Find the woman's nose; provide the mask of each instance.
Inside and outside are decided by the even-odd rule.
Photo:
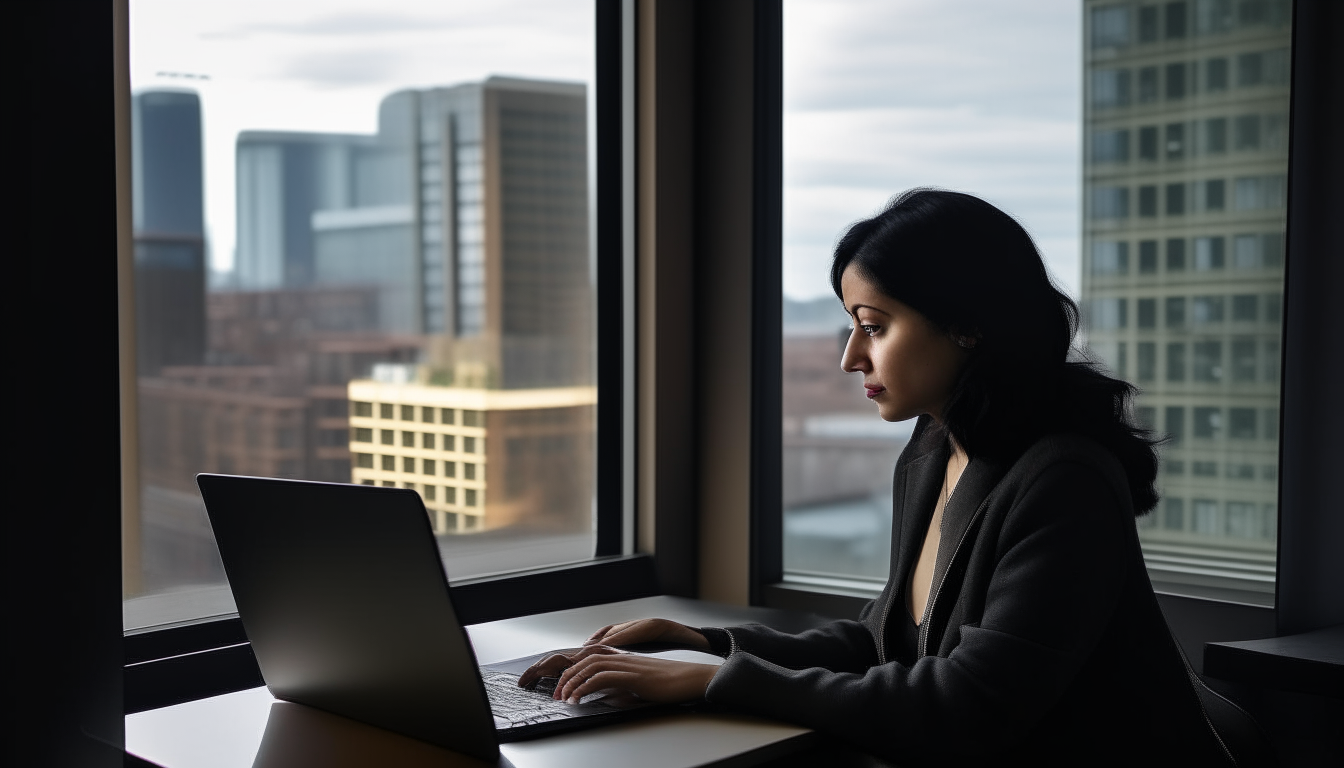
[[[862,372],[867,372],[867,359],[862,350],[863,345],[862,340],[859,336],[860,332],[857,328],[850,332],[842,354],[841,367],[845,373]]]

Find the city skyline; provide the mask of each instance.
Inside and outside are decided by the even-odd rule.
[[[838,231],[906,187],[933,184],[976,193],[1001,205],[1027,225],[1064,288],[1077,297],[1080,82],[1078,58],[1082,4],[1076,0],[1046,0],[1028,5],[987,0],[964,1],[948,16],[934,0],[789,1],[785,8],[786,151],[806,157],[807,169],[786,175],[785,291],[801,301],[825,294],[825,262]],[[206,114],[208,235],[212,270],[230,266],[233,258],[233,156],[235,135],[244,130],[374,133],[377,100],[394,89],[483,80],[492,74],[584,81],[592,89],[591,60],[592,4],[551,2],[465,3],[435,6],[391,0],[372,10],[357,3],[242,3],[192,10],[159,0],[137,0],[132,9],[132,83],[138,88],[156,84],[191,85],[201,91]],[[869,160],[858,164],[837,155],[836,135]],[[818,169],[836,172],[832,181],[817,177]]]
[[[377,131],[378,101],[393,91],[481,81],[494,74],[592,82],[593,4],[591,0],[499,0],[430,5],[412,0],[387,0],[371,10],[366,3],[348,1],[268,3],[252,0],[201,6],[153,0],[136,0],[131,7],[131,84],[136,91],[158,87],[190,87],[200,94],[204,115],[206,229],[210,269],[218,275],[232,270],[234,254],[234,165],[236,136],[243,131],[326,132],[372,135]]]
[[[135,526],[141,543],[136,580],[152,592],[184,583],[212,583],[223,578],[192,478],[199,472],[399,485],[421,491],[441,535],[500,529],[559,538],[546,546],[519,545],[519,558],[547,557],[584,546],[592,525],[594,402],[592,279],[589,233],[586,87],[576,83],[492,77],[479,83],[387,93],[379,105],[379,132],[367,135],[315,132],[243,131],[237,139],[240,270],[227,289],[200,287],[199,354],[142,372],[139,380],[141,509]],[[364,410],[389,400],[423,414],[462,413],[459,425],[415,435],[414,456],[403,441],[391,450],[385,423],[375,445]],[[415,381],[396,385],[369,380],[380,366],[417,371]],[[142,312],[141,333],[179,334],[183,328]],[[139,204],[159,188],[137,175],[137,222],[154,212]],[[164,148],[199,142],[199,127],[161,141]],[[164,93],[197,106],[195,95],[176,88]],[[168,179],[179,185],[200,183],[200,172]],[[159,92],[143,91],[136,100],[152,100]]]
[[[1138,403],[1142,419],[1188,443],[1168,453],[1168,475],[1181,465],[1190,484],[1213,473],[1242,481],[1247,470],[1264,489],[1274,482],[1270,462],[1257,447],[1253,458],[1177,456],[1199,438],[1254,432],[1260,442],[1270,440],[1273,406],[1266,392],[1257,394],[1255,404],[1227,401],[1195,403],[1200,387],[1164,391],[1155,382],[1179,366],[1204,383],[1228,382],[1254,361],[1254,377],[1268,380],[1273,349],[1274,290],[1260,276],[1213,296],[1196,282],[1211,275],[1229,275],[1228,286],[1246,276],[1247,265],[1272,273],[1281,250],[1281,231],[1267,217],[1258,229],[1207,231],[1196,226],[1220,209],[1268,212],[1281,203],[1282,185],[1271,170],[1252,173],[1244,166],[1255,143],[1256,163],[1281,149],[1287,107],[1218,116],[1201,112],[1217,70],[1203,60],[1224,59],[1224,87],[1238,96],[1251,67],[1268,86],[1287,75],[1277,50],[1227,50],[1215,56],[1189,46],[1219,36],[1220,45],[1241,33],[1218,28],[1218,8],[1234,6],[1216,2],[1145,4],[1111,2],[1075,4],[1075,8],[1109,12],[1079,25],[1088,36],[1082,65],[1070,68],[1090,100],[1081,127],[1071,116],[1066,96],[1048,104],[1023,91],[1012,104],[1002,100],[968,107],[955,101],[984,97],[981,87],[948,87],[949,102],[931,90],[908,91],[919,77],[902,75],[862,116],[855,111],[873,92],[855,86],[828,95],[805,78],[786,107],[786,150],[797,150],[799,137],[837,135],[829,120],[853,116],[842,141],[803,142],[816,151],[795,158],[799,173],[786,179],[786,223],[802,220],[788,214],[794,181],[816,189],[843,187],[880,203],[915,170],[938,168],[942,180],[979,179],[986,189],[967,187],[1018,214],[1041,243],[1047,261],[1069,289],[1060,265],[1082,271],[1080,287],[1093,348],[1120,375],[1135,379],[1150,392]],[[553,276],[540,277],[550,257],[522,258],[517,269],[505,266],[506,254],[489,255],[484,230],[502,226],[502,213],[490,224],[485,188],[491,183],[487,150],[464,137],[462,125],[477,125],[478,135],[485,135],[478,118],[462,119],[488,101],[492,81],[503,91],[524,91],[527,79],[489,77],[456,85],[384,90],[379,95],[377,129],[352,132],[342,123],[303,130],[238,130],[234,142],[239,178],[261,179],[285,163],[285,145],[330,145],[310,158],[312,167],[359,166],[361,153],[371,155],[391,193],[363,194],[370,186],[351,171],[334,175],[351,181],[345,191],[313,177],[309,187],[331,197],[300,206],[283,227],[304,237],[272,236],[271,245],[254,250],[245,234],[264,230],[235,215],[239,258],[234,286],[258,292],[347,287],[366,281],[377,285],[375,330],[432,337],[422,358],[439,382],[472,387],[536,387],[577,383],[591,370],[591,357],[554,344],[555,335],[530,333],[558,316],[561,325],[588,328],[592,317],[543,302],[558,295],[581,309],[591,303],[591,293],[555,291]],[[1024,194],[1041,186],[1023,162],[1053,179],[1072,163],[1081,163],[1089,191],[1082,205],[1064,205],[1058,189],[1048,195],[1050,215],[1038,220],[993,192],[1014,177]],[[1266,502],[1198,495],[1169,493],[1191,504],[1178,515],[1186,522],[1216,518],[1222,530],[1236,517],[1240,531],[1265,530]],[[591,108],[581,77],[557,88],[582,101],[560,120],[554,110],[540,123],[574,147],[588,148],[593,138],[586,125]],[[861,173],[843,162],[835,184],[814,178],[817,165],[843,144],[846,151],[877,155],[880,162]],[[797,2],[793,25],[818,20],[828,41],[868,39],[851,28],[831,25],[805,2]],[[1083,249],[1062,246],[1069,238],[1042,233],[1035,223],[1069,217],[1084,231]],[[1215,135],[1227,144],[1218,176],[1172,177],[1172,170],[1210,161]],[[952,130],[941,144],[931,141],[931,125],[947,130],[952,118],[984,123],[987,133],[974,137]],[[591,196],[586,163],[574,162],[566,197],[587,202]],[[588,277],[586,229],[584,242],[567,247],[563,272]],[[800,438],[833,440],[855,424],[842,420],[827,423],[825,435],[807,433],[809,417],[829,414],[799,414]],[[924,154],[899,169],[878,149],[898,140]],[[1134,287],[1151,271],[1168,276],[1179,262],[1184,276],[1153,291]],[[798,266],[788,255],[802,242],[785,237],[785,294],[808,298],[788,277]],[[280,199],[289,193],[262,195],[262,186],[235,185],[234,202]],[[851,218],[864,213],[847,192],[812,212],[831,216],[842,202]],[[584,221],[536,220],[533,227],[550,238],[573,222],[575,232],[587,227]],[[546,362],[514,376],[508,360],[533,363],[550,351],[573,370]],[[807,267],[812,294],[830,291],[816,262]],[[505,322],[527,316],[511,356]],[[829,257],[829,242],[807,244],[812,262]],[[814,241],[825,228],[828,241],[840,228],[819,227],[814,216],[805,227]],[[370,271],[365,253],[399,254]],[[531,276],[534,284],[502,289],[510,274]],[[961,40],[986,42],[983,18]],[[967,157],[944,165],[944,153],[955,143]],[[497,158],[494,184],[504,186],[506,160]],[[1186,114],[1179,120],[1158,114],[1175,103]],[[927,8],[916,2],[901,6],[917,20]],[[1043,59],[1033,55],[1020,72],[1037,72]],[[253,269],[276,255],[294,262]],[[1169,36],[1178,15],[1189,34]],[[240,34],[244,37],[280,34],[258,27]],[[185,371],[176,371],[175,382],[196,381]],[[496,142],[502,145],[509,130],[497,126]],[[1164,328],[1140,332],[1141,323],[1160,323]],[[1070,149],[1085,135],[1085,154]],[[880,132],[886,145],[864,144]],[[1168,329],[1166,317],[1189,317]],[[1025,19],[1040,21],[1037,9],[1022,14]],[[1133,103],[1120,103],[1120,92],[1132,93]],[[1144,39],[1151,15],[1154,40]],[[497,208],[508,209],[506,198],[497,195]],[[1126,71],[1131,79],[1098,73]],[[503,308],[516,297],[516,311]],[[1182,482],[1163,476],[1177,490]],[[1072,138],[1059,140],[1066,125]],[[1022,142],[1019,152],[1003,150]],[[1221,133],[1210,128],[1221,119]],[[516,134],[531,131],[520,123]],[[1214,514],[1204,501],[1218,504]]]

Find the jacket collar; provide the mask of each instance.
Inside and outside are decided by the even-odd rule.
[[[945,430],[925,415],[912,436],[913,452],[904,469],[902,479],[900,539],[894,548],[890,577],[893,597],[905,594],[907,577],[914,566],[941,490],[951,449]],[[943,581],[961,540],[970,527],[980,506],[1005,472],[1001,463],[982,457],[972,459],[965,468],[944,511],[930,597],[931,602]]]
[[[890,590],[894,599],[905,594],[908,576],[920,551],[942,483],[949,451],[945,440],[941,445],[911,459],[903,470],[900,497],[896,500],[900,511],[898,541],[894,542],[890,575]],[[905,600],[901,599],[898,603],[904,611]]]
[[[1002,465],[989,459],[978,457],[972,459],[965,468],[944,510],[939,544],[932,584],[935,591],[940,588],[960,543],[974,521],[977,512],[988,495],[1001,478],[1004,472]],[[945,460],[943,466],[945,472]]]

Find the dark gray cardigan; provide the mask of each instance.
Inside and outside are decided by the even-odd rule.
[[[928,611],[920,628],[918,660],[910,667],[889,659],[899,611],[906,611],[905,578],[917,557],[942,483],[950,448],[942,429],[923,416],[895,469],[891,572],[881,596],[866,606],[858,621],[840,621],[794,636],[755,625],[731,629],[736,648],[707,688],[708,701],[813,727],[880,756],[920,763],[1225,765],[1227,761],[1210,728],[1158,606],[1140,552],[1128,486],[1118,461],[1090,439],[1064,433],[1041,439],[1008,467],[978,457],[968,464],[945,510]]]

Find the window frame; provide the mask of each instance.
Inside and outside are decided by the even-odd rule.
[[[78,339],[80,375],[44,371],[40,386],[47,403],[79,403],[80,420],[51,422],[46,408],[20,408],[21,433],[38,435],[33,455],[55,454],[64,434],[83,434],[100,457],[80,475],[81,501],[69,514],[13,514],[8,521],[8,593],[17,647],[11,688],[26,695],[9,751],[22,763],[97,765],[139,764],[124,754],[123,652],[120,524],[122,463],[135,460],[120,451],[121,424],[134,419],[120,404],[118,391],[134,390],[133,359],[118,342],[118,321],[126,326],[130,232],[117,224],[129,220],[129,197],[117,191],[128,166],[127,0],[105,3],[21,5],[22,56],[19,119],[25,140],[18,221],[27,253],[47,256],[16,260],[23,286],[60,289],[58,306],[79,311],[50,311],[14,335],[26,360],[46,361]],[[1203,651],[1196,640],[1290,634],[1344,621],[1338,593],[1318,585],[1344,583],[1344,519],[1323,502],[1338,495],[1330,459],[1339,456],[1335,436],[1344,433],[1344,409],[1331,407],[1344,387],[1344,358],[1317,354],[1344,337],[1344,305],[1330,295],[1344,284],[1340,263],[1314,254],[1344,253],[1344,224],[1334,214],[1344,208],[1344,160],[1335,138],[1344,132],[1344,81],[1327,76],[1344,68],[1344,49],[1334,43],[1344,32],[1344,8],[1330,2],[1299,0],[1295,2],[1287,271],[1284,312],[1280,518],[1277,599],[1274,611],[1208,600],[1163,597],[1169,621],[1187,648]],[[854,616],[868,598],[758,579],[764,568],[754,567],[757,589],[769,600],[836,616]],[[626,106],[633,104],[632,0],[620,0]],[[22,483],[49,490],[69,488],[71,478],[38,462],[24,468]],[[696,547],[659,541],[658,566],[694,571]],[[778,317],[757,313],[750,319],[757,337],[778,327]],[[626,157],[622,211],[633,210],[632,165]],[[634,418],[619,426],[599,422],[598,429],[634,434]],[[779,374],[761,370],[754,384],[767,387]],[[635,315],[626,304],[627,353]],[[636,274],[630,268],[623,273],[628,296]],[[53,233],[59,233],[59,258],[52,257]],[[634,118],[624,111],[627,138]],[[629,415],[636,404],[628,396],[623,403]],[[625,394],[635,376],[627,366]],[[639,539],[656,534],[645,524]],[[701,485],[678,474],[678,483]]]
[[[627,458],[634,431],[632,421],[633,378],[630,374],[634,336],[626,321],[632,313],[632,207],[626,204],[632,179],[634,7],[632,0],[595,0],[595,117],[597,293],[597,425],[595,550],[592,559],[581,563],[533,568],[497,576],[454,580],[452,592],[457,615],[464,625],[658,594],[652,555],[634,553],[633,465]],[[124,712],[132,713],[263,684],[239,617],[234,613],[123,631]],[[122,483],[138,482],[132,464]],[[123,442],[123,451],[135,448]]]
[[[1326,573],[1340,574],[1340,565],[1327,551],[1344,543],[1340,517],[1329,514],[1329,473],[1321,467],[1331,448],[1330,433],[1320,424],[1319,415],[1330,411],[1328,382],[1344,382],[1339,356],[1322,356],[1344,313],[1330,306],[1327,286],[1342,284],[1328,254],[1339,252],[1340,224],[1329,221],[1327,200],[1339,200],[1339,191],[1329,189],[1330,167],[1339,165],[1339,150],[1331,145],[1327,126],[1339,122],[1338,111],[1328,111],[1341,88],[1324,76],[1332,30],[1338,32],[1338,19],[1312,0],[1296,0],[1293,6],[1291,106],[1287,212],[1289,233],[1285,249],[1284,319],[1281,325],[1280,462],[1275,607],[1267,607],[1159,592],[1158,601],[1196,670],[1202,671],[1205,641],[1260,639],[1344,622],[1344,607],[1317,588]],[[811,611],[835,617],[853,617],[880,592],[880,585],[839,579],[825,585],[788,577],[782,570],[782,505],[777,501],[781,466],[778,410],[753,422],[753,529],[764,532],[753,541],[753,603],[771,607]],[[764,356],[757,362],[755,396],[776,399],[782,390],[782,370]],[[757,340],[778,338],[778,308],[758,303],[753,314]],[[775,120],[775,125],[757,127],[758,137],[776,132],[784,119],[781,111],[757,116]],[[758,281],[771,280],[775,263],[754,263]],[[782,84],[758,84],[757,88],[781,88]]]

